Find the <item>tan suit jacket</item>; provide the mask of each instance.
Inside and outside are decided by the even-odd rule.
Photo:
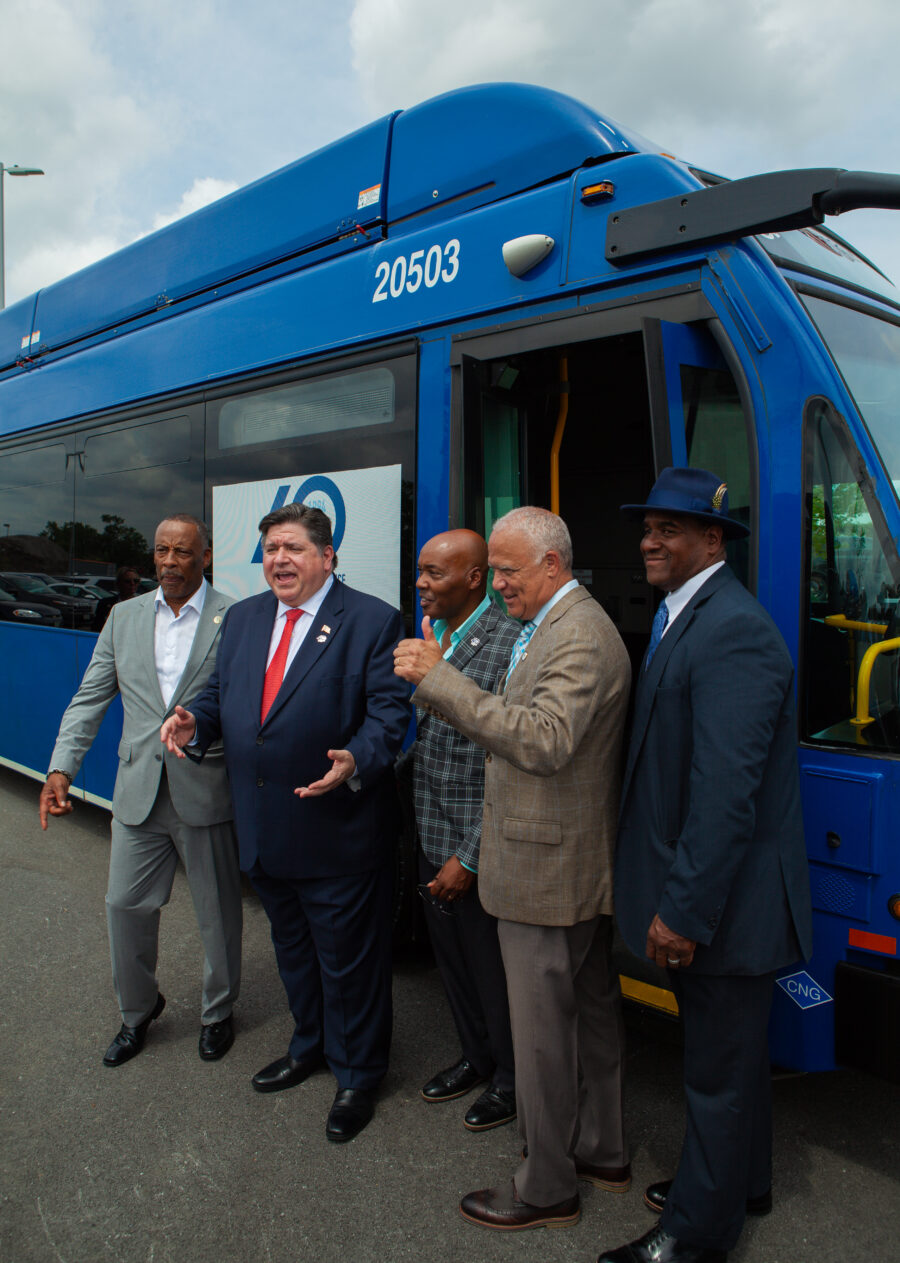
[[[412,700],[443,718],[487,751],[479,885],[479,894],[486,911],[500,919],[537,925],[566,926],[612,911],[612,868],[620,785],[620,755],[630,684],[630,664],[623,644],[607,614],[581,586],[564,596],[542,621],[503,693],[486,693],[444,660],[428,671]]]

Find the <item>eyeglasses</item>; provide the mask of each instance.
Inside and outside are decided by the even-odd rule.
[[[416,888],[419,895],[422,899],[439,913],[443,915],[450,916],[455,915],[455,908],[449,903],[440,899],[432,893],[427,884],[419,884]]]

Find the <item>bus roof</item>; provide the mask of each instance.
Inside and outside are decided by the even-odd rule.
[[[366,244],[368,239],[401,232],[405,223],[427,215],[433,222],[464,209],[502,199],[580,168],[625,153],[660,152],[655,145],[566,95],[542,87],[505,83],[462,88],[385,117],[185,217],[0,312],[0,369],[144,317],[162,316],[175,304],[202,300],[220,287],[254,283],[262,271],[295,268]]]

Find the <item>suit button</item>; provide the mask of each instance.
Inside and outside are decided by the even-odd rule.
[[[261,747],[264,743],[264,739],[262,737],[262,736],[258,736],[256,740],[256,744]]]
[[[710,917],[707,923],[710,929],[715,929],[718,924],[718,919],[715,917]]]
[[[259,787],[263,787],[264,785],[264,781],[262,778],[258,778],[256,783],[258,788]]]
[[[158,752],[155,756],[156,761],[161,761],[162,759],[162,754]]]

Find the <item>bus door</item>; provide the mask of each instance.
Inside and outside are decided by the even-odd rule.
[[[639,551],[640,527],[619,512],[622,503],[642,503],[661,469],[674,463],[707,466],[728,482],[730,514],[749,522],[756,516],[751,492],[755,484],[755,442],[751,442],[752,419],[746,415],[738,385],[705,321],[676,322],[649,315],[637,319],[628,331],[518,351],[513,340],[486,341],[481,355],[460,354],[462,459],[456,522],[488,535],[495,519],[520,503],[556,507],[572,532],[575,574],[607,611],[628,649],[634,676],[639,669],[660,595],[646,583]],[[638,960],[617,943],[615,955],[625,997],[672,1015],[678,1011],[664,972],[647,960]],[[749,581],[747,543],[741,540],[730,559],[744,582]]]
[[[695,464],[715,470],[728,484],[730,514],[750,523],[755,449],[738,386],[705,322],[677,323],[650,317],[637,320],[631,331],[517,352],[514,342],[502,354],[482,356],[462,354],[462,459],[456,521],[488,535],[496,518],[519,504],[530,503],[555,508],[568,524],[573,539],[576,575],[607,611],[625,641],[635,670],[643,655],[659,595],[646,584],[639,552],[640,529],[618,511],[621,503],[642,503],[661,469],[670,464]],[[729,545],[729,558],[744,583],[750,580],[748,543]]]

